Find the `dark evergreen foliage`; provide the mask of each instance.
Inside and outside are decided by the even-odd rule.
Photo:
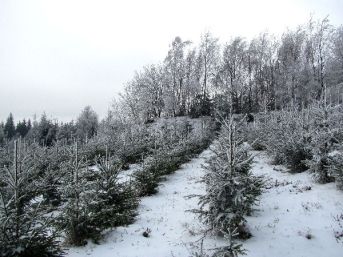
[[[96,243],[101,237],[101,229],[93,223],[94,214],[90,208],[90,204],[94,198],[93,190],[95,181],[91,181],[92,174],[85,159],[79,155],[79,150],[77,144],[74,146],[69,147],[69,160],[63,164],[63,167],[65,175],[63,178],[63,186],[60,187],[63,204],[60,208],[60,213],[56,223],[58,228],[64,232],[66,236],[66,241],[70,244],[80,246],[85,245],[87,239],[93,239]]]
[[[212,105],[212,101],[208,95],[206,94],[200,94],[196,96],[192,102],[190,111],[189,115],[193,118],[197,118],[203,116],[210,116],[212,113],[213,108]]]
[[[132,183],[128,181],[119,182],[118,176],[121,171],[120,161],[112,159],[108,160],[102,158],[97,161],[98,164],[91,177],[91,180],[94,181],[93,199],[90,203],[89,207],[93,214],[94,214],[92,218],[95,226],[103,230],[109,228],[113,228],[119,226],[127,225],[133,222],[136,215],[136,209],[138,205],[138,199]]]
[[[16,134],[14,121],[12,113],[10,113],[9,117],[8,117],[4,126],[4,132],[7,138],[8,139],[12,139],[15,135]]]
[[[0,256],[9,257],[27,257],[31,256],[40,257],[53,257],[62,256],[63,252],[57,239],[57,236],[52,227],[52,219],[41,205],[40,198],[37,192],[39,183],[39,177],[32,161],[32,152],[27,151],[22,145],[15,141],[14,154],[14,158],[10,165],[6,166],[0,170],[0,176],[2,183],[0,186],[0,246]]]

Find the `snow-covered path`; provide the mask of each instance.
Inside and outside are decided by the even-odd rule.
[[[142,257],[146,256],[153,257],[163,257],[190,256],[190,247],[189,243],[195,242],[200,235],[192,234],[201,227],[195,214],[186,211],[197,207],[197,198],[190,198],[185,197],[191,194],[202,194],[204,191],[203,184],[197,183],[203,172],[201,166],[204,162],[204,157],[209,156],[210,151],[206,149],[199,157],[184,165],[172,175],[168,176],[166,181],[162,183],[157,194],[149,197],[142,198],[138,211],[139,215],[135,223],[126,227],[121,227],[109,233],[108,237],[100,245],[96,245],[89,243],[86,247],[72,248],[68,251],[68,256],[73,257],[89,256],[104,257]],[[147,228],[151,229],[150,237],[147,238],[142,235]]]
[[[269,188],[263,193],[260,204],[253,216],[247,218],[253,237],[243,242],[243,246],[247,251],[247,257],[272,257],[280,256],[303,257],[343,257],[343,242],[337,242],[334,236],[334,231],[339,229],[334,217],[343,213],[343,192],[336,190],[334,183],[322,185],[313,182],[307,172],[296,174],[287,173],[284,167],[270,164],[270,159],[261,152],[256,154],[253,170],[255,174],[264,174],[270,179]],[[127,227],[120,227],[109,233],[100,245],[95,245],[91,243],[84,247],[69,249],[67,256],[72,257],[82,257],[86,256],[103,257],[189,257],[194,249],[191,244],[199,246],[199,242],[195,242],[201,237],[200,231],[202,226],[195,215],[186,210],[197,208],[197,199],[185,197],[192,194],[204,194],[205,190],[204,185],[197,182],[204,172],[201,166],[204,162],[204,158],[210,156],[210,151],[206,150],[199,157],[184,165],[172,175],[168,176],[159,188],[159,194],[143,198],[138,210],[139,214],[135,223]],[[212,249],[225,242],[217,238],[207,238],[204,243],[204,249]],[[148,227],[151,231],[150,237],[146,238],[142,234]]]

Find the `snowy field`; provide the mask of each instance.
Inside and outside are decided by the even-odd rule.
[[[264,174],[269,178],[268,187],[262,196],[260,204],[253,216],[247,218],[253,237],[243,243],[249,257],[274,257],[278,256],[307,257],[320,257],[324,256],[337,257],[343,257],[343,242],[337,241],[334,232],[340,228],[334,218],[343,212],[343,193],[337,190],[333,183],[324,185],[313,183],[309,173],[291,174],[286,172],[284,167],[271,165],[269,158],[262,153],[256,153],[253,169],[254,174]],[[90,256],[99,257],[177,257],[187,257],[199,250],[202,227],[195,215],[186,210],[197,208],[197,198],[186,198],[193,194],[204,194],[205,190],[204,185],[197,182],[204,172],[201,167],[206,157],[211,157],[208,149],[166,179],[159,188],[159,193],[153,196],[143,198],[139,208],[139,215],[135,223],[127,227],[120,227],[108,233],[103,242],[99,246],[91,243],[84,247],[74,247],[69,250],[67,256],[72,257]],[[222,240],[213,237],[205,240],[203,249],[208,250],[223,244]],[[142,235],[147,229],[151,231],[148,238]]]

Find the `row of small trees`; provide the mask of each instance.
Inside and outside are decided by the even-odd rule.
[[[255,149],[266,149],[273,156],[276,163],[280,164],[284,164],[289,167],[291,172],[300,172],[309,169],[313,172],[314,177],[318,182],[323,183],[331,182],[336,180],[338,188],[342,188],[342,172],[340,167],[342,167],[343,119],[343,110],[341,105],[327,105],[321,101],[302,110],[287,110],[271,113],[258,115],[255,120],[255,123],[248,128],[247,138]]]
[[[97,242],[103,237],[103,230],[131,223],[134,219],[138,202],[138,196],[146,195],[143,188],[149,188],[153,183],[155,191],[161,178],[177,169],[180,165],[209,144],[213,128],[210,120],[204,120],[197,125],[182,121],[172,126],[167,126],[160,131],[161,124],[146,125],[149,129],[140,128],[140,136],[147,142],[139,141],[135,150],[136,144],[127,143],[119,148],[118,136],[110,138],[116,145],[110,147],[97,136],[86,144],[79,143],[69,144],[58,143],[51,147],[43,147],[38,144],[29,144],[24,141],[15,141],[13,146],[8,146],[0,150],[1,177],[0,188],[0,256],[63,256],[63,251],[60,240],[64,239],[67,244],[78,245],[84,245],[87,239],[91,239]],[[142,170],[138,171],[130,181],[119,180],[118,176],[123,167],[123,163],[134,161],[143,160]],[[125,154],[123,148],[130,150],[129,155]],[[155,135],[152,131],[158,131],[160,135]],[[132,152],[136,153],[130,158]],[[151,180],[150,174],[155,180]]]
[[[263,189],[264,181],[263,177],[256,176],[251,173],[252,156],[248,154],[248,147],[252,146],[256,150],[265,150],[272,155],[276,164],[283,164],[287,166],[290,172],[299,172],[309,169],[317,182],[321,183],[336,182],[338,188],[343,190],[343,105],[333,105],[326,101],[319,101],[305,109],[291,108],[286,110],[250,115],[248,120],[246,116],[236,115],[220,121],[221,130],[217,139],[212,146],[212,156],[208,159],[204,168],[206,172],[202,180],[206,186],[206,194],[200,197],[200,208],[195,211],[203,222],[208,226],[210,232],[228,239],[229,245],[217,249],[213,256],[237,256],[245,253],[241,244],[236,241],[237,238],[244,239],[251,236],[244,217],[251,214]]]
[[[67,243],[75,245],[83,245],[86,239],[91,238],[97,240],[101,238],[101,232],[105,229],[132,222],[138,202],[135,191],[129,183],[118,183],[118,174],[121,170],[118,163],[111,159],[97,158],[97,170],[90,169],[87,161],[82,154],[79,154],[77,145],[61,147],[57,152],[48,152],[48,150],[24,145],[15,140],[13,151],[14,155],[13,159],[9,158],[9,162],[0,172],[1,179],[0,192],[1,197],[0,210],[1,229],[0,234],[0,256],[59,256],[63,255],[60,243],[57,239],[61,231]]]

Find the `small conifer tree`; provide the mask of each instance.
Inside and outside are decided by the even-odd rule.
[[[203,178],[206,188],[206,194],[200,197],[200,209],[195,211],[199,213],[202,221],[209,226],[209,228],[214,234],[221,235],[227,238],[230,243],[230,247],[222,249],[218,252],[230,254],[224,256],[236,256],[235,254],[242,253],[243,249],[233,241],[236,238],[246,238],[250,237],[250,233],[247,227],[245,216],[250,214],[257,202],[262,190],[263,182],[263,177],[258,177],[253,175],[250,170],[253,159],[253,157],[248,154],[239,129],[240,124],[235,122],[232,116],[227,120],[222,121],[222,126],[220,134],[212,149],[214,154],[207,161],[205,168],[207,172]]]
[[[30,152],[22,147],[18,141],[15,141],[13,162],[9,165],[0,170],[0,181],[2,181],[0,188],[0,256],[12,257],[26,257],[30,256],[41,257],[51,256],[52,257],[62,256],[63,253],[56,238],[56,233],[52,229],[52,219],[41,206],[40,200],[35,191],[39,182],[39,177],[34,165],[32,165],[32,156]]]

